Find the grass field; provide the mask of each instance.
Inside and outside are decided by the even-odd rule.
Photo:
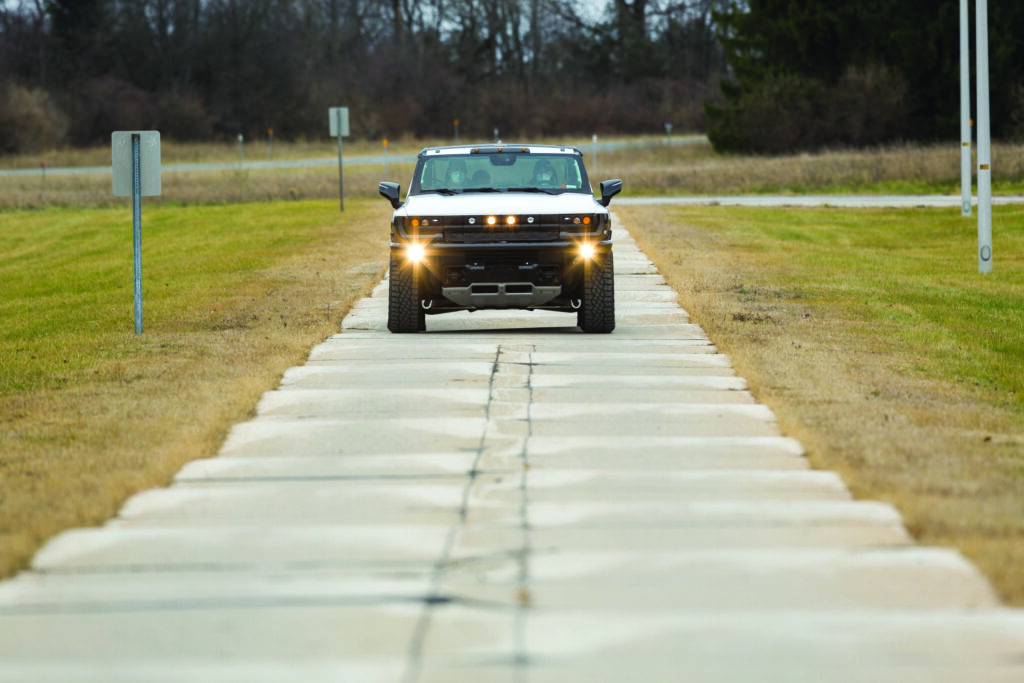
[[[133,334],[131,208],[50,209],[0,212],[0,525],[0,576],[22,567],[42,540],[66,527],[97,524],[112,516],[131,492],[164,484],[188,460],[215,454],[229,427],[249,415],[261,393],[275,386],[283,370],[303,360],[312,346],[336,331],[347,308],[383,275],[388,207],[383,201],[353,200],[343,216],[334,202],[312,201],[203,206],[143,205],[144,335]]]
[[[802,440],[816,466],[840,471],[857,496],[894,502],[901,510],[912,533],[925,544],[959,547],[985,571],[1006,601],[1024,606],[1024,208],[995,208],[994,274],[977,275],[976,222],[960,218],[956,210],[794,210],[618,207],[617,212],[681,296],[681,302],[748,379],[756,396],[775,410],[785,433]]]
[[[214,454],[229,427],[249,414],[259,395],[333,331],[350,303],[380,278],[385,261],[387,203],[372,197],[384,177],[407,183],[412,167],[393,164],[390,173],[372,165],[346,171],[347,213],[338,214],[336,169],[165,173],[163,197],[143,201],[146,334],[132,335],[131,218],[128,200],[111,197],[109,177],[86,176],[0,178],[0,566],[0,575],[22,567],[42,540],[66,527],[101,523],[134,491],[165,483],[186,460]],[[951,210],[788,210],[619,207],[618,211],[679,292],[685,304],[779,416],[784,430],[805,443],[815,464],[842,472],[859,496],[894,501],[922,542],[958,546],[979,563],[1008,601],[1024,605],[1024,218],[1024,209],[996,207],[994,274],[976,275],[975,226]],[[594,178],[624,177],[627,194],[898,191],[956,192],[959,164],[956,148],[908,148],[762,159],[719,157],[700,145],[602,153]],[[1024,172],[1017,164],[1024,147],[996,147],[997,188],[1018,192]],[[201,150],[175,152],[189,160],[220,159]]]
[[[600,180],[616,177],[624,180],[624,195],[699,195],[849,193],[959,194],[959,148],[955,146],[909,146],[857,151],[837,151],[769,158],[716,155],[708,144],[664,145],[654,139],[652,145],[599,153],[595,170],[590,145],[581,144],[595,187]],[[154,203],[188,204],[301,199],[329,199],[338,197],[337,167],[326,166],[297,169],[269,169],[182,171],[167,170],[162,174],[163,194]],[[40,175],[0,176],[0,209],[54,206],[122,206],[125,199],[112,197],[109,175]],[[346,167],[345,181],[347,197],[375,197],[379,180],[391,179],[407,187],[413,169],[410,163],[391,163],[386,172],[384,165]],[[1024,144],[998,144],[993,147],[994,191],[999,194],[1024,194]],[[164,164],[185,161],[233,162],[235,153],[226,145],[171,145],[161,154]],[[110,165],[109,148],[57,152],[74,165]],[[275,158],[306,158],[331,156],[331,145],[303,143],[275,153]],[[379,143],[362,142],[346,147],[346,158],[381,154]],[[392,153],[412,154],[422,148],[423,141],[405,140],[393,144]],[[38,160],[25,157],[0,159],[12,167],[38,168]]]

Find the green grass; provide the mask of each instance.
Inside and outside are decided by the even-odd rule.
[[[732,359],[758,398],[775,410],[784,431],[804,443],[815,466],[840,471],[857,496],[893,502],[902,512],[910,530],[925,544],[957,546],[979,564],[1007,602],[1024,605],[1024,207],[994,208],[994,273],[978,274],[976,220],[962,219],[956,209],[780,209],[677,207],[619,207],[616,211],[679,293],[682,305]]]
[[[4,285],[0,316],[5,321],[0,334],[0,395],[14,391],[62,386],[78,373],[91,371],[97,362],[121,358],[142,342],[125,337],[133,328],[132,219],[130,208],[83,211],[60,209],[5,213],[0,235],[0,270]],[[337,211],[321,204],[312,211],[309,204],[255,204],[235,206],[144,207],[142,213],[144,318],[147,329],[164,333],[209,328],[223,302],[252,286],[254,274],[269,266],[282,251],[299,250],[317,238],[320,223],[337,220]],[[198,291],[220,294],[206,308],[196,308],[192,295]]]
[[[305,358],[311,346],[336,331],[347,308],[381,278],[389,209],[383,201],[352,200],[342,215],[333,200],[191,206],[142,204],[144,334],[134,335],[131,208],[57,208],[0,212],[0,504],[0,576],[22,567],[43,540],[64,528],[100,523],[115,513],[126,497],[141,489],[163,485],[187,460],[214,455],[230,426],[248,416],[261,393],[274,387],[283,371]]]
[[[748,249],[768,250],[785,260],[791,272],[783,276],[783,286],[800,290],[809,302],[837,306],[866,324],[860,334],[892,352],[902,344],[922,351],[914,364],[915,371],[942,381],[973,384],[991,391],[991,402],[1024,405],[1024,208],[998,210],[995,232],[995,273],[986,276],[977,273],[975,224],[950,211],[810,211],[732,213],[728,234]]]

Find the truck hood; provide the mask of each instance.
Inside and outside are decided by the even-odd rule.
[[[592,213],[607,212],[606,208],[600,205],[593,196],[586,194],[566,193],[558,195],[527,193],[506,193],[474,193],[448,196],[433,194],[411,196],[407,198],[406,203],[394,214],[405,216],[440,216],[498,214],[525,214]]]

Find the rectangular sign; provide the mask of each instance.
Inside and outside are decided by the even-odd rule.
[[[329,115],[330,137],[338,137],[339,133],[339,113],[340,111],[341,137],[347,137],[350,135],[349,128],[349,111],[347,107],[333,107],[329,109]]]
[[[112,133],[112,160],[113,192],[114,196],[132,196],[132,134],[140,135],[140,187],[142,196],[157,196],[161,194],[160,137],[159,131],[120,131]]]

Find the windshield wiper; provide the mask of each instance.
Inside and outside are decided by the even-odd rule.
[[[490,187],[482,187],[480,188],[466,188],[462,191],[466,193],[472,192],[489,193],[493,193],[502,192],[502,190],[496,188]]]
[[[419,194],[435,193],[447,196],[455,195],[460,193],[461,191],[453,189],[447,188],[439,188],[437,189],[432,189],[420,190]]]
[[[507,189],[510,192],[518,192],[539,193],[552,194],[550,195],[560,194],[560,190],[534,187],[511,187]]]

